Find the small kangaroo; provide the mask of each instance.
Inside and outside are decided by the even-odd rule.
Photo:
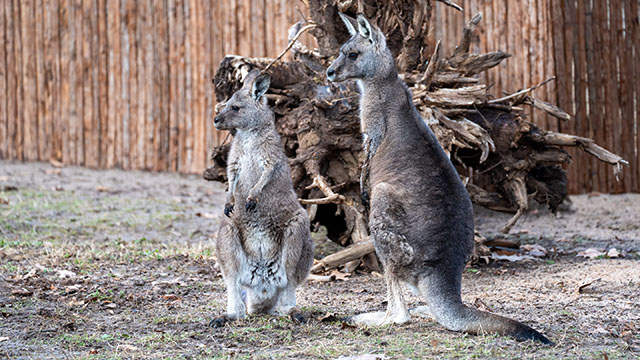
[[[228,321],[246,317],[246,313],[263,313],[289,315],[298,322],[304,322],[304,318],[296,307],[296,287],[306,279],[313,261],[313,248],[308,215],[299,203],[292,183],[288,161],[284,153],[274,122],[275,116],[268,106],[265,94],[270,84],[270,76],[253,69],[246,77],[242,88],[235,93],[214,120],[215,129],[235,131],[228,159],[227,170],[229,185],[223,220],[216,244],[216,252],[227,290],[227,312],[211,320],[211,327],[221,327]]]
[[[370,325],[380,325],[406,322],[411,318],[399,284],[404,283],[424,297],[427,304],[411,311],[416,315],[431,316],[449,330],[473,333],[492,332],[513,337],[518,340],[532,339],[547,344],[552,344],[546,337],[530,327],[513,320],[465,306],[461,298],[461,279],[465,264],[473,248],[474,227],[471,201],[456,171],[440,145],[415,108],[410,91],[398,75],[394,59],[386,44],[385,36],[362,15],[357,16],[357,29],[347,16],[339,13],[352,37],[341,47],[338,57],[327,70],[327,78],[333,83],[356,78],[361,91],[360,114],[365,156],[361,179],[361,184],[364,197],[366,182],[370,183],[370,229],[376,251],[383,264],[388,295],[387,313],[364,313],[353,317],[352,322]]]

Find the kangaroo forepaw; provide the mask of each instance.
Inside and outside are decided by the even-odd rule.
[[[303,324],[307,322],[307,320],[301,312],[297,311],[294,311],[290,313],[290,318],[296,323]]]
[[[257,201],[253,198],[252,197],[248,197],[246,201],[246,205],[245,206],[247,211],[251,211],[255,209],[257,205]]]
[[[369,195],[367,191],[365,190],[361,192],[361,200],[364,207],[367,208],[369,207],[370,201]]]
[[[226,203],[224,207],[224,213],[228,218],[232,214],[234,209],[234,205],[231,203]]]
[[[214,318],[210,321],[209,326],[213,328],[219,328],[224,326],[227,322],[228,322],[232,320],[225,315],[221,315]]]

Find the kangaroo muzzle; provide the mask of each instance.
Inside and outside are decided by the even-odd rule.
[[[327,69],[327,78],[331,81],[333,81],[333,79],[335,75],[335,70],[330,67],[331,68]]]
[[[326,72],[327,78],[329,81],[333,82],[337,82],[345,80],[345,79],[340,76],[341,72],[342,72],[343,62],[343,56],[341,53],[340,55],[329,67]]]

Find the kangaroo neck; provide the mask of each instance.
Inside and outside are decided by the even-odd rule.
[[[272,132],[276,129],[269,124],[265,124],[255,127],[242,129],[240,128],[236,129],[237,133],[241,138],[258,137],[262,137],[267,134]]]
[[[361,128],[364,133],[370,136],[378,136],[381,141],[386,132],[387,124],[390,118],[397,118],[402,109],[407,109],[407,92],[404,84],[395,71],[383,78],[368,80],[359,80],[359,84],[361,92],[360,110],[361,120]]]
[[[403,89],[403,83],[399,76],[395,68],[385,76],[372,79],[359,79],[358,82],[361,92],[362,98],[383,97],[390,92],[388,90],[397,89]]]

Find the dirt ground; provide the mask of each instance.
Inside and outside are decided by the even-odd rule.
[[[537,208],[521,219],[508,238],[526,244],[541,244],[548,252],[547,257],[470,266],[464,274],[463,297],[466,303],[523,321],[547,335],[557,345],[545,346],[493,335],[475,336],[447,331],[432,320],[415,318],[406,325],[378,328],[351,328],[338,319],[358,312],[384,309],[385,291],[383,279],[374,274],[351,274],[332,282],[309,282],[298,291],[298,303],[311,320],[302,326],[286,318],[255,316],[217,330],[207,327],[211,317],[224,311],[225,289],[212,252],[224,197],[224,185],[206,182],[198,176],[74,168],[56,168],[48,164],[0,162],[0,358],[21,359],[93,358],[97,359],[162,358],[354,358],[358,355],[378,355],[363,358],[592,358],[607,359],[640,358],[640,194],[577,196],[555,216]],[[477,209],[477,228],[487,237],[500,237],[497,231],[509,216]],[[420,299],[407,292],[411,308],[420,304]],[[576,256],[585,252],[594,258]],[[315,235],[317,242],[327,241]]]

